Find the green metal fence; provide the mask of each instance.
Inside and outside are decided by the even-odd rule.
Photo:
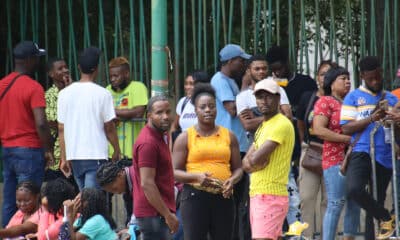
[[[247,0],[165,0],[167,11],[168,48],[164,49],[167,60],[170,64],[168,77],[170,93],[178,96],[181,92],[184,75],[189,71],[195,69],[205,69],[211,74],[215,71],[218,64],[218,51],[225,44],[231,42],[238,43],[249,53],[264,53],[271,45],[278,44],[288,46],[290,59],[295,70],[313,75],[313,71],[320,60],[330,58],[336,60],[342,59],[342,64],[356,70],[358,58],[368,55],[377,55],[381,57],[385,71],[386,87],[390,88],[398,62],[398,19],[399,6],[397,0]],[[56,56],[64,57],[73,71],[73,77],[78,80],[77,63],[77,54],[79,50],[90,45],[98,45],[103,51],[102,63],[115,56],[124,55],[129,58],[134,79],[144,82],[147,86],[151,85],[151,67],[156,68],[160,66],[151,66],[151,29],[152,1],[135,0],[4,0],[0,2],[2,29],[0,37],[3,46],[0,53],[4,57],[0,65],[0,72],[4,75],[12,69],[12,47],[21,39],[32,39],[48,50],[48,56]],[[98,82],[104,85],[108,83],[108,69],[102,64],[102,74]],[[44,82],[44,74],[39,74],[38,78]],[[357,71],[352,75],[357,80]]]

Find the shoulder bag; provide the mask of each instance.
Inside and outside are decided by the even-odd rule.
[[[3,92],[0,97],[0,100],[2,100],[11,87],[15,82],[17,79],[18,78],[24,74],[22,73],[19,74],[13,78],[9,84]]]
[[[322,170],[322,147],[318,144],[312,144],[309,140],[309,136],[308,129],[306,129],[305,134],[305,135],[307,139],[308,146],[301,162],[301,166],[306,169],[316,174],[321,176],[323,171]],[[314,104],[314,100],[316,96],[316,92],[314,92],[311,97],[307,106],[306,111],[305,121],[307,121],[307,115],[311,110]]]

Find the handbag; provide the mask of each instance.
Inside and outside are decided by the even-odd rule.
[[[323,171],[322,166],[322,146],[314,144],[311,142],[306,150],[306,151],[301,162],[301,166],[306,169],[320,176],[322,176]]]
[[[347,169],[350,159],[350,154],[351,154],[354,147],[359,140],[362,134],[362,132],[359,132],[356,136],[354,141],[350,144],[346,151],[344,158],[341,164],[340,165],[340,172],[344,177],[346,174]],[[379,102],[383,100],[384,99],[386,95],[386,91],[384,91],[381,96],[376,105],[372,113],[376,111],[379,105]]]
[[[313,144],[313,143],[309,141],[309,136],[308,127],[306,127],[305,135],[305,139],[307,139],[308,145],[308,146],[301,162],[301,166],[306,169],[318,175],[322,176],[322,146],[319,145],[321,144]],[[313,104],[316,97],[316,92],[314,92],[311,96],[307,107],[306,110],[305,118],[307,118],[307,116],[314,104]],[[304,120],[307,124],[308,119],[304,119]]]

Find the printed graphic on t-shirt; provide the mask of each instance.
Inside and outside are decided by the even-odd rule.
[[[197,117],[195,113],[186,113],[184,114],[183,114],[182,118],[185,119],[195,119]]]
[[[129,104],[129,99],[128,101],[129,95],[129,93],[126,93],[119,95],[117,100],[116,98],[116,104],[115,102],[116,107],[127,107]]]

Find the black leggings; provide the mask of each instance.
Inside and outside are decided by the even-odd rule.
[[[392,173],[392,169],[387,169],[377,162],[376,163],[377,194],[377,200],[374,200],[372,194],[367,192],[366,187],[371,181],[372,177],[372,168],[370,155],[364,152],[353,152],[350,156],[349,165],[346,174],[347,192],[348,196],[352,199],[361,207],[366,210],[367,217],[366,218],[366,226],[365,239],[374,239],[374,230],[372,217],[378,220],[388,221],[391,217],[389,211],[384,208],[384,203],[386,196],[386,190],[391,179]]]
[[[208,235],[210,236],[212,240],[231,240],[234,222],[234,202],[232,198],[226,199],[220,194],[214,194],[199,190],[196,189],[189,185],[185,185],[181,194],[181,201],[180,206],[185,240],[206,240]]]

